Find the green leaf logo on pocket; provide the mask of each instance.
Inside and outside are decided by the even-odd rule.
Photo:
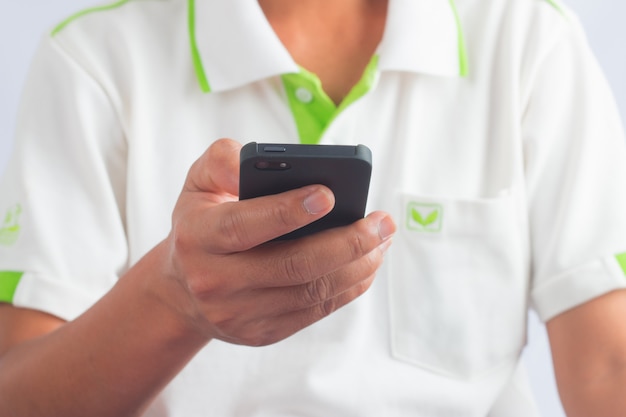
[[[442,220],[443,210],[442,206],[438,204],[410,202],[407,207],[407,228],[410,230],[426,232],[440,232],[442,225]]]

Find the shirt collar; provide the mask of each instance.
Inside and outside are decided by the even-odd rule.
[[[389,0],[388,13],[385,32],[379,48],[380,61],[379,65],[380,71],[389,70],[404,71],[442,76],[466,76],[467,68],[465,43],[460,22],[455,5],[453,0]]]
[[[239,87],[262,79],[287,73],[299,72],[299,68],[272,29],[256,0],[188,0],[189,33],[196,74],[204,91],[223,91]],[[453,0],[389,0],[386,28],[379,50],[379,67],[381,71],[388,70],[405,71],[444,76],[463,76],[464,44]]]
[[[196,72],[203,69],[211,91],[221,91],[234,88],[275,75],[299,71],[298,67],[282,44],[266,19],[256,0],[199,0],[195,2],[195,13],[193,9],[194,1],[189,0],[190,16],[190,23],[195,14],[195,44],[197,45]],[[189,36],[193,36],[192,29]]]

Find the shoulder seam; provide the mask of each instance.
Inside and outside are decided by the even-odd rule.
[[[60,23],[51,31],[50,35],[53,37],[59,33],[68,25],[75,20],[88,14],[103,11],[114,9],[132,0],[117,0],[116,2],[106,5],[89,8],[78,12],[72,15]]]

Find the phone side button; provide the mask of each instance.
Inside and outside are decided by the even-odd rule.
[[[277,146],[273,145],[275,146],[265,146],[263,149],[264,152],[286,152],[286,147],[282,146]]]

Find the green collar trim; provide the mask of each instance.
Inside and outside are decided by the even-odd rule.
[[[318,144],[326,129],[337,116],[349,106],[367,93],[372,87],[376,79],[378,64],[378,56],[374,55],[363,72],[362,77],[338,106],[334,103],[322,88],[321,82],[317,76],[302,67],[299,73],[282,74],[283,84],[301,143],[308,144]]]
[[[372,87],[377,77],[377,72],[379,59],[379,55],[374,55],[366,67],[361,78],[357,84],[352,88],[348,94],[340,104],[337,113],[338,114],[350,105],[366,94]]]
[[[76,13],[63,21],[54,28],[51,33],[51,36],[55,36],[65,28],[69,24],[75,20],[83,16],[96,12],[104,11],[116,8],[130,1],[131,0],[120,0],[116,2],[108,5],[90,8]]]
[[[23,275],[23,272],[11,271],[0,271],[0,302],[13,303],[15,293],[16,293],[18,285]]]
[[[202,60],[201,54],[198,47],[196,32],[196,11],[195,0],[187,0],[188,8],[188,26],[190,50],[194,69],[198,83],[202,91],[206,93],[212,92]],[[466,39],[458,10],[456,6],[455,0],[448,0],[453,13],[457,30],[458,55],[459,67],[459,76],[463,77],[467,77],[469,73],[469,63]],[[555,0],[546,0],[556,7],[560,9]],[[123,0],[108,8],[125,2],[130,0]]]
[[[200,86],[203,92],[210,92],[211,90],[202,62],[198,48],[196,38],[196,27],[195,4],[195,0],[188,0],[188,23],[189,39],[193,65]],[[51,36],[55,36],[60,32],[68,25],[75,20],[88,14],[118,8],[131,0],[119,0],[111,4],[87,9],[75,14],[66,19],[56,26],[51,32]]]
[[[283,84],[290,108],[298,131],[298,135],[301,143],[308,144],[314,144],[318,142],[329,120],[331,120],[337,109],[334,103],[323,90],[319,78],[314,74],[302,68],[300,73],[295,73],[285,74],[281,76]]]
[[[468,57],[467,49],[466,44],[465,37],[459,13],[454,0],[449,0],[449,3],[452,9],[457,27],[459,64],[459,75],[462,77],[467,77],[469,72]]]
[[[196,37],[196,25],[195,4],[195,0],[188,0],[188,25],[190,46],[194,68],[198,82],[202,91],[208,94],[211,90],[202,61],[198,47]]]

